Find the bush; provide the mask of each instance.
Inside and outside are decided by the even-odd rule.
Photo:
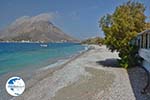
[[[142,3],[136,2],[127,1],[129,2],[125,3],[124,4],[117,7],[114,13],[110,14],[108,14],[100,19],[100,26],[104,32],[105,34],[105,43],[107,46],[112,52],[115,51],[119,52],[119,56],[121,59],[119,60],[120,66],[124,67],[125,68],[133,66],[137,65],[136,64],[137,57],[136,59],[135,54],[138,50],[139,49],[135,46],[132,46],[128,43],[130,42],[132,38],[134,38],[137,34],[145,29],[145,27],[146,21],[145,23],[146,16],[144,15],[145,7]]]
[[[119,55],[121,58],[121,60],[119,60],[119,64],[125,68],[137,66],[139,64],[138,60],[139,62],[138,52],[139,48],[136,46],[135,45],[133,46],[130,45],[130,46],[127,51],[126,53],[122,52],[119,53]]]

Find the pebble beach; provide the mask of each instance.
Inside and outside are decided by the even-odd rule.
[[[133,68],[126,70],[128,69],[121,68],[118,66],[117,59],[119,59],[118,54],[117,52],[110,52],[105,46],[91,45],[89,50],[80,54],[80,55],[73,57],[66,62],[66,63],[61,65],[54,68],[50,68],[36,72],[33,77],[33,78],[26,82],[26,89],[22,95],[17,97],[13,97],[9,100],[150,100],[150,95],[146,94],[142,95],[140,92],[143,87],[144,87],[145,81],[145,75],[143,70],[139,68]]]

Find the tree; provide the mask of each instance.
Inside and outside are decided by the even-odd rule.
[[[150,23],[146,23],[145,25],[145,29],[150,29]]]
[[[104,32],[105,34],[105,43],[110,50],[113,51],[115,50],[119,52],[119,57],[122,59],[119,61],[121,66],[126,68],[135,64],[133,60],[133,56],[131,56],[135,48],[131,46],[130,47],[129,41],[132,41],[130,40],[138,34],[136,33],[138,33],[144,30],[147,23],[145,22],[146,16],[144,15],[145,7],[142,3],[129,1],[117,7],[116,8],[114,13],[112,14],[108,14],[104,16],[100,19],[100,26]]]
[[[93,37],[95,38],[90,38],[85,40],[80,43],[84,44],[93,44],[102,45],[104,40],[103,38],[99,37]]]

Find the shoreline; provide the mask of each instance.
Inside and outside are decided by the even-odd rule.
[[[95,86],[92,88],[96,88],[93,91],[94,92],[97,88],[94,87],[99,87],[99,89],[101,89],[108,90],[108,87],[110,87],[115,77],[114,75],[102,67],[96,67],[99,65],[95,64],[92,68],[91,64],[98,58],[97,53],[95,56],[95,52],[101,51],[103,52],[107,52],[104,48],[106,47],[104,46],[100,47],[96,45],[92,45],[90,49],[86,52],[82,53],[79,55],[73,58],[61,66],[53,67],[54,69],[42,71],[37,72],[37,73],[31,82],[32,83],[27,83],[29,88],[26,88],[25,92],[21,95],[22,96],[12,98],[12,100],[19,100],[23,99],[30,100],[35,100],[33,99],[39,100],[43,99],[44,100],[50,99],[51,100],[69,100],[71,99],[66,99],[66,96],[74,96],[78,97],[79,94],[75,92],[75,93],[68,95],[64,94],[65,92],[70,91],[70,90],[69,86],[71,85],[78,84],[82,83],[82,77],[84,83],[84,80],[90,79],[90,84],[86,83],[85,83],[79,88],[71,89],[71,91],[75,90],[77,91],[81,90],[79,89],[86,86]],[[81,91],[86,92],[87,89],[85,88],[84,90],[84,87]],[[93,83],[93,81],[95,81],[96,86],[92,85]],[[109,80],[105,80],[106,76]],[[101,58],[100,56],[100,59],[104,59],[106,58]],[[101,79],[99,79],[99,76],[101,76]],[[65,87],[68,87],[66,91]],[[90,96],[88,96],[83,97],[86,98]],[[84,99],[78,99],[81,100],[86,100]],[[111,55],[114,53],[110,53]],[[75,98],[72,100],[76,100]],[[92,99],[90,100],[94,100],[96,99]],[[97,93],[98,91],[100,92],[98,89]],[[97,94],[96,92],[95,96]],[[116,57],[118,56],[113,56]],[[94,79],[95,79],[97,80],[93,80]],[[103,84],[98,84],[101,83]],[[60,91],[62,90],[63,92]],[[96,55],[96,59],[95,57]],[[80,81],[81,79],[81,83]],[[38,88],[38,92],[37,90]],[[37,95],[38,93],[38,97]]]
[[[2,65],[3,69],[0,72],[0,76],[1,76],[10,72],[15,72],[17,73],[18,71],[29,69],[34,70],[38,68],[41,69],[39,68],[46,67],[51,67],[48,65],[52,65],[53,67],[53,63],[55,66],[55,64],[63,62],[63,60],[65,61],[67,59],[71,58],[72,56],[80,54],[82,52],[84,52],[86,47],[83,45],[81,45],[80,49],[70,53],[62,55],[63,56],[57,56],[53,58],[53,54],[50,53],[51,56],[52,54],[52,57],[50,56],[45,59],[42,59],[42,61],[39,61],[37,58],[38,63],[37,61],[38,64],[37,64],[33,62],[28,61],[28,58],[27,61],[25,60],[24,59],[24,56],[22,56],[23,55],[27,55],[27,58],[29,54],[30,56],[30,53],[23,54],[24,52],[23,53],[21,52],[22,55],[21,55],[21,57],[19,58],[23,59],[23,60],[19,60],[16,56],[17,55],[13,55],[17,58],[14,59],[17,61],[18,59],[18,62],[14,62],[10,62],[12,63],[12,66],[11,63],[10,66],[15,68],[11,69],[9,66],[8,69],[7,67],[9,64],[7,66],[7,63],[10,63],[8,61],[11,61],[10,59],[5,59],[5,56],[4,57],[4,62],[6,61],[8,62],[4,63],[4,65],[3,62],[2,62],[3,65]],[[7,53],[8,52],[9,52],[9,50],[11,50],[11,46],[9,45],[8,51],[7,50],[6,51],[7,52],[4,52],[3,51],[4,51],[6,50],[5,49],[3,50],[3,44],[2,46],[2,50],[2,54],[7,55]],[[40,50],[44,50],[41,52],[44,52],[45,48],[41,47],[39,47],[41,46],[37,44],[36,46],[35,44],[36,51],[37,49]],[[28,63],[25,63],[25,65],[22,64],[22,65],[19,63],[20,64],[18,68],[18,66],[16,67],[13,67],[16,66],[15,63],[13,66],[13,64],[14,63],[22,62],[25,61]],[[14,50],[13,52],[10,51],[11,53],[10,54],[10,55],[13,54]],[[33,52],[31,48],[31,53],[34,52],[34,50]],[[2,59],[1,62],[2,60],[3,61],[3,57],[2,55]],[[6,67],[7,69],[5,70],[5,65]],[[35,59],[34,57],[33,55],[33,59]],[[48,49],[51,48],[50,46]],[[12,57],[13,59],[13,56],[10,57],[11,58]],[[39,58],[41,59],[43,57]],[[51,42],[50,45],[51,47]],[[6,56],[8,58],[9,58],[9,57]],[[17,51],[19,51],[18,49]],[[49,55],[48,53],[47,55]],[[40,55],[42,56],[44,55]],[[55,43],[54,44],[55,46]],[[16,51],[15,52],[16,54]]]
[[[0,41],[0,43],[39,43],[43,44],[48,43],[79,43],[80,45],[80,42],[50,42],[38,41]]]
[[[133,86],[137,86],[138,82],[131,80],[132,78],[135,79],[130,71],[127,70],[123,68],[118,67],[117,65],[118,53],[116,52],[111,52],[105,47],[107,46],[102,46],[92,45],[90,49],[86,52],[84,52],[77,56],[74,56],[63,64],[59,66],[45,69],[38,71],[35,73],[30,81],[26,82],[26,86],[27,86],[23,94],[17,97],[9,98],[7,99],[10,100],[128,100],[126,99],[135,100],[148,100],[146,99],[138,99],[140,95],[135,93],[139,93],[140,89],[138,88],[135,89]],[[145,81],[140,82],[142,88],[143,87],[143,83],[141,83]],[[139,73],[139,78],[141,77]],[[138,69],[133,69],[136,70]]]
[[[35,74],[34,76],[36,76],[31,79],[31,80],[28,80],[27,83],[28,85],[28,81],[30,83],[31,81],[32,84],[29,85],[33,85],[26,88],[29,89],[30,88],[34,85],[35,85],[36,82],[33,83],[32,82],[33,81],[32,79],[37,79],[35,80],[40,81],[41,81],[41,80],[49,75],[51,75],[55,72],[65,67],[65,65],[66,65],[73,61],[87,52],[89,51],[87,50],[85,51],[84,49],[83,51],[77,54],[75,54],[70,57],[63,59],[59,59],[62,60],[59,64],[58,61],[54,63],[51,65],[49,65],[45,67],[39,69],[35,71],[34,75]]]
[[[37,81],[41,81],[44,77],[48,77],[47,76],[52,74],[54,72],[61,69],[67,64],[76,59],[80,56],[89,51],[89,46],[88,49],[84,49],[78,52],[77,53],[67,57],[63,58],[60,59],[51,64],[47,65],[49,66],[41,67],[33,71],[32,72],[32,73],[27,70],[29,69],[25,70],[18,70],[10,73],[2,74],[0,78],[1,82],[0,80],[0,89],[1,89],[0,93],[1,93],[0,97],[4,97],[3,99],[10,99],[14,97],[10,96],[7,92],[6,94],[5,87],[5,83],[7,80],[9,78],[15,75],[15,76],[19,76],[19,77],[23,78],[23,79],[25,82],[26,86],[26,90],[27,90],[37,83]],[[6,95],[7,98],[5,98]]]

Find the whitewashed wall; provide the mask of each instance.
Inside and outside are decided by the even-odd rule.
[[[150,72],[150,49],[140,49],[139,51],[139,55],[144,59],[143,64],[144,68],[145,66]]]

